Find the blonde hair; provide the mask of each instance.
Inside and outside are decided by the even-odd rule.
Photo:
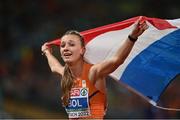
[[[63,74],[61,82],[62,98],[62,102],[63,106],[67,106],[69,102],[71,88],[72,88],[74,84],[73,80],[74,82],[74,78],[70,69],[68,65],[66,64],[65,63],[64,72],[64,76]],[[85,45],[83,36],[78,32],[74,30],[70,30],[68,31],[62,36],[67,35],[75,35],[79,36],[81,44],[82,47],[86,46]]]

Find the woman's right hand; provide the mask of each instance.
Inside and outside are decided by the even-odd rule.
[[[48,61],[49,66],[51,70],[53,73],[57,73],[61,75],[63,75],[64,69],[64,68],[58,60],[59,59],[55,59],[57,58],[53,55],[52,54],[52,49],[48,44],[47,42],[45,43],[41,46],[42,55],[45,55]]]
[[[47,42],[43,44],[41,48],[42,54],[42,55],[46,55],[48,52],[48,54],[51,53],[52,53],[52,52],[51,48],[47,45],[48,43]]]

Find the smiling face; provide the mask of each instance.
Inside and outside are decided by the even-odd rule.
[[[61,43],[60,50],[62,57],[64,61],[65,62],[69,64],[75,63],[79,60],[82,59],[84,54],[85,50],[84,46],[82,46],[81,42],[80,38],[81,39],[78,35],[72,34],[66,34],[68,35],[64,35],[61,39]]]

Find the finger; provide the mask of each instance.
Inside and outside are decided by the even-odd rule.
[[[48,45],[47,41],[46,43],[43,44],[41,48],[42,52],[43,51],[50,48]]]
[[[148,26],[145,20],[144,22],[140,24],[139,28],[142,29],[143,28],[144,29],[148,28]]]
[[[146,30],[147,28],[148,30],[149,26],[146,22],[144,26]]]
[[[140,21],[139,25],[142,26],[146,25],[147,24],[146,21]]]
[[[140,23],[141,22],[143,17],[141,16],[140,16],[137,21],[137,23]]]
[[[48,42],[47,42],[43,45],[48,46]]]
[[[138,29],[142,29],[143,27],[146,23],[146,21],[139,21],[138,25],[137,26]]]
[[[134,25],[135,23],[135,27],[139,26],[142,19],[142,16],[141,16],[135,21]]]
[[[45,51],[48,51],[46,50],[51,51],[48,47],[47,47],[43,49],[41,54],[44,55],[45,55]]]
[[[148,30],[148,26],[146,25],[144,25],[144,27],[143,25],[141,29],[139,29],[139,35],[141,35],[147,28]]]
[[[150,27],[146,24],[145,23],[142,27],[142,29],[146,30],[147,29]]]
[[[146,21],[143,16],[140,16],[138,20],[137,20],[139,24],[140,25],[146,23]]]

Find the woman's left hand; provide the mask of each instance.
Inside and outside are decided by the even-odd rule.
[[[137,39],[144,31],[148,29],[149,26],[147,25],[146,21],[142,21],[138,20],[136,24],[135,25],[135,26],[130,35],[132,38]]]

